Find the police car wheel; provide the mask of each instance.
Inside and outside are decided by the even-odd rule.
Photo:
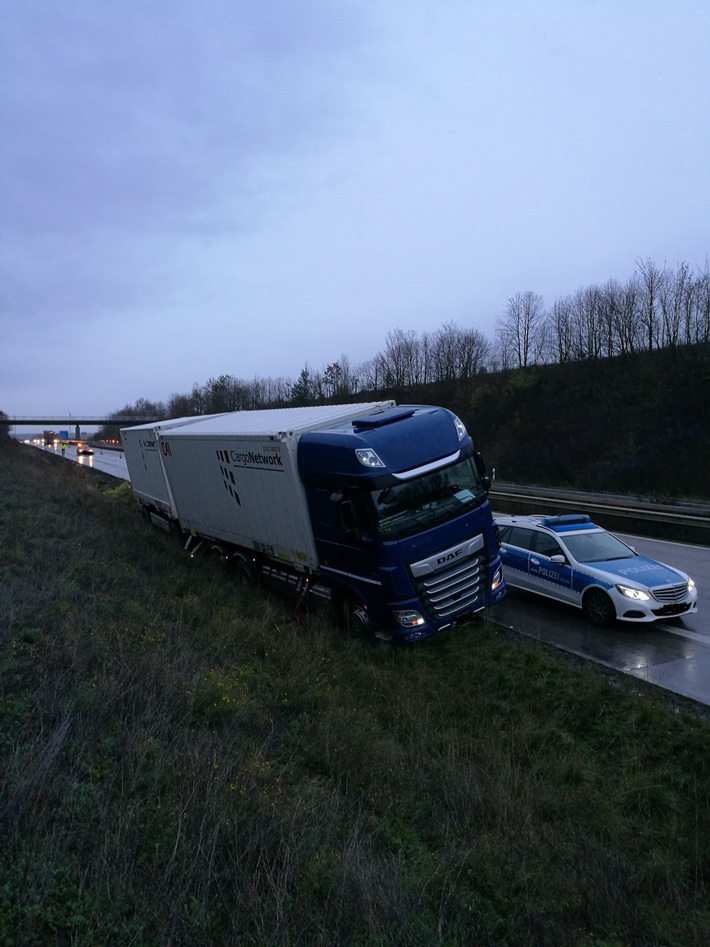
[[[615,610],[613,604],[607,595],[599,589],[591,589],[585,595],[583,601],[583,611],[586,619],[598,627],[605,627],[610,625],[616,616]]]

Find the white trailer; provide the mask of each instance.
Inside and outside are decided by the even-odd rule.
[[[305,492],[297,467],[297,444],[302,434],[380,412],[395,405],[392,400],[359,404],[335,405],[237,412],[195,420],[191,423],[156,429],[155,434],[162,469],[166,477],[170,501],[181,528],[195,537],[218,541],[252,551],[263,557],[289,565],[298,571],[317,570],[318,560]]]
[[[156,525],[167,527],[170,520],[175,520],[177,515],[163,467],[158,440],[158,432],[197,423],[219,415],[202,415],[153,422],[122,429],[121,438],[131,484],[134,494]]]

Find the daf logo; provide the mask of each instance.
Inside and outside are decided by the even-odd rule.
[[[461,555],[463,550],[459,548],[459,550],[437,558],[437,565],[441,565],[454,559]]]

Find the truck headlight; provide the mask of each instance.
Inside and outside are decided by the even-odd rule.
[[[649,600],[651,596],[647,593],[639,589],[626,586],[620,584],[616,584],[616,589],[625,596],[631,599],[639,601],[645,601]]]
[[[419,612],[415,610],[403,610],[399,611],[394,611],[393,614],[398,623],[403,627],[413,627],[425,624],[425,620]]]
[[[491,585],[491,590],[493,591],[497,589],[503,580],[503,570],[502,566],[499,566],[493,578]]]
[[[358,461],[365,466],[373,468],[378,467],[384,467],[384,464],[375,451],[369,448],[362,448],[354,450]]]

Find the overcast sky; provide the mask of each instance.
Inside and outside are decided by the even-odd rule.
[[[490,339],[511,295],[532,289],[549,304],[587,284],[631,277],[638,259],[703,267],[710,250],[710,2],[706,0],[206,0],[3,0],[0,18],[0,408],[12,417],[44,411],[101,414],[143,398],[163,401],[221,374],[296,379],[306,363],[319,370],[345,352],[356,366],[384,349],[388,330],[434,331],[449,321],[480,330]]]

